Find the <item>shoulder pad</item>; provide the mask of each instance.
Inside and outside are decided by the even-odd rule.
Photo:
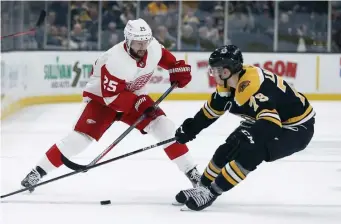
[[[259,90],[264,80],[264,77],[260,69],[256,67],[251,66],[249,67],[244,67],[245,71],[244,75],[239,79],[236,89],[235,94],[235,100],[238,105],[241,106],[247,102],[250,98],[253,95]]]
[[[110,74],[120,79],[129,81],[131,75],[134,75],[136,72],[136,64],[135,60],[130,57],[128,53],[124,50],[123,45],[122,46],[118,45],[117,48],[114,49],[110,52],[106,62],[105,65]]]
[[[150,43],[148,49],[148,51],[152,51],[156,53],[161,53],[162,51],[162,49],[163,45],[162,45],[154,38],[153,38]]]

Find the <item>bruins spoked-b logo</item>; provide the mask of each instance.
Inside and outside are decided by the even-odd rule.
[[[243,92],[246,88],[246,87],[250,85],[250,81],[246,80],[246,81],[241,82],[238,87],[238,91],[239,93]]]

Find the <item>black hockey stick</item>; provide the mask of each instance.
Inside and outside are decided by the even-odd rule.
[[[147,115],[143,114],[137,121],[126,129],[117,139],[100,154],[91,162],[87,165],[83,165],[77,164],[69,160],[69,159],[62,155],[61,159],[64,164],[64,165],[73,170],[78,170],[87,171],[87,167],[88,167],[95,164],[100,160],[108,153],[124,138],[141,122],[145,119]],[[152,107],[157,108],[160,103],[177,87],[177,83],[175,83],[168,89],[167,89],[165,93],[161,96],[159,98],[154,104]]]
[[[108,160],[92,165],[88,166],[87,169],[88,170],[95,168],[114,161],[125,158],[132,155],[137,154],[144,151],[163,145],[174,141],[176,140],[175,136],[174,138],[169,139],[140,149],[125,154]],[[34,188],[44,185],[51,182],[57,181],[57,180],[65,178],[82,172],[84,170],[77,170],[51,179],[43,182],[39,183],[33,187]],[[9,196],[17,194],[28,190],[33,188],[31,187],[27,187],[29,188],[25,188],[6,194],[1,196],[0,198],[5,198]]]
[[[35,27],[30,29],[31,30],[16,33],[3,36],[2,35],[0,39],[2,39],[10,37],[15,37],[24,35],[29,34],[36,32],[37,28],[39,28],[44,21],[46,16],[46,14],[45,10],[42,10],[40,14],[37,22]]]

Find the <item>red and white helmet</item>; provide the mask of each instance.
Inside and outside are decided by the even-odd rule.
[[[124,35],[128,50],[130,49],[132,39],[133,40],[146,41],[151,41],[152,39],[152,31],[150,27],[143,19],[140,18],[136,20],[129,20],[126,25],[124,31]]]

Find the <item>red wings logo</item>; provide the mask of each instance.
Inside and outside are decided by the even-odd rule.
[[[242,82],[238,85],[238,91],[239,93],[243,92],[246,88],[246,87],[250,85],[250,81],[247,80]]]
[[[126,89],[133,92],[134,91],[138,90],[145,86],[147,83],[151,78],[153,74],[153,72],[151,72],[151,73],[143,75],[139,77],[132,81],[128,82],[127,81]]]

